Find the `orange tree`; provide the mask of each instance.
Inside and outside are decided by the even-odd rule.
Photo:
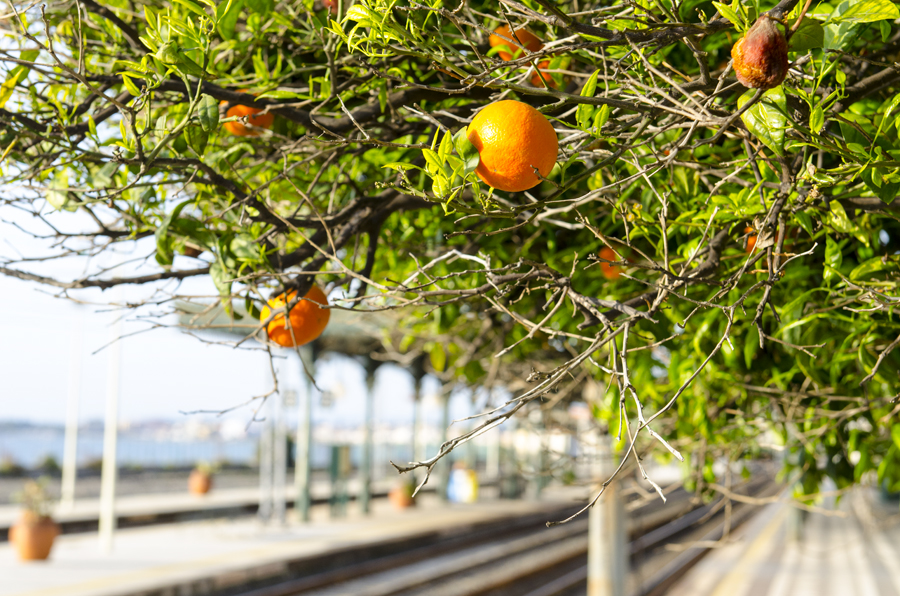
[[[898,135],[900,12],[890,0],[838,0],[813,4],[677,0],[618,2],[348,0],[71,0],[8,4],[2,16],[0,135],[3,217],[50,243],[40,255],[5,252],[0,273],[58,288],[61,296],[124,284],[152,284],[145,306],[170,303],[183,279],[208,277],[229,313],[234,303],[255,316],[273,295],[290,297],[261,319],[260,329],[297,304],[315,281],[331,294],[332,308],[398,309],[409,317],[408,336],[396,350],[422,349],[445,379],[487,385],[510,380],[501,371],[534,368],[525,389],[482,421],[491,426],[590,377],[606,388],[591,406],[621,443],[622,462],[635,467],[647,451],[684,460],[697,486],[715,489],[714,460],[752,457],[773,444],[787,450],[786,464],[802,493],[814,493],[827,475],[841,487],[872,477],[894,489],[900,482],[900,427],[894,424],[900,380],[900,323],[892,311],[898,300]],[[491,189],[477,173],[481,161],[466,129],[481,108],[511,98],[539,110],[555,131],[558,153],[550,171],[530,162],[524,149],[550,150],[552,143],[506,124],[491,152],[506,159],[521,154],[533,181],[518,193]],[[731,68],[731,47],[764,13],[766,37],[737,52],[743,70],[777,33],[786,37],[790,70],[760,75],[770,89],[746,89]],[[42,275],[35,261],[103,254],[102,264],[75,278]],[[495,31],[529,31],[539,44],[492,43]],[[471,435],[445,445],[425,467]]]

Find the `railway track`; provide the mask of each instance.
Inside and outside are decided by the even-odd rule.
[[[586,594],[587,514],[565,525],[547,528],[544,522],[567,515],[573,509],[561,509],[549,517],[547,512],[494,524],[487,524],[475,529],[373,557],[360,554],[355,560],[352,553],[320,562],[317,569],[298,570],[296,577],[266,586],[223,592],[218,596],[570,596]],[[632,511],[629,517],[629,546],[632,562],[631,592],[636,596],[658,596],[706,553],[706,549],[692,549],[674,553],[665,546],[674,542],[719,539],[724,528],[724,515],[715,503],[700,507],[692,506],[689,493],[678,491],[671,495],[667,505],[655,500]],[[746,494],[759,496],[772,493],[778,488],[767,478],[753,481],[746,486]],[[752,514],[752,506],[734,505],[729,523],[733,529]]]

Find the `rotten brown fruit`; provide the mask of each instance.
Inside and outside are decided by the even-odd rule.
[[[743,38],[739,39],[732,49],[733,66],[739,81],[746,87],[765,90],[774,88],[780,85],[786,77],[788,70],[788,45],[784,34],[778,26],[777,22],[767,14],[762,14]]]

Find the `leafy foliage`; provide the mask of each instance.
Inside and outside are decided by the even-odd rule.
[[[551,407],[590,380],[605,388],[592,405],[630,456],[663,444],[663,457],[683,457],[698,487],[712,483],[715,459],[756,457],[775,444],[790,452],[784,464],[804,494],[815,493],[826,475],[842,487],[869,477],[900,489],[900,432],[894,422],[900,380],[898,219],[900,136],[897,6],[887,0],[851,0],[813,5],[791,40],[792,72],[782,86],[758,97],[738,84],[728,68],[730,46],[764,9],[791,26],[802,10],[793,0],[772,7],[738,2],[600,2],[577,7],[540,0],[463,3],[358,0],[283,2],[276,0],[84,0],[55,3],[7,18],[7,42],[0,52],[0,144],[4,181],[12,190],[1,204],[35,214],[59,241],[59,258],[126,244],[148,249],[158,269],[126,279],[95,270],[74,281],[32,275],[25,260],[9,259],[0,272],[70,290],[130,283],[168,283],[208,275],[230,313],[234,300],[252,314],[272,290],[307,289],[313,277],[342,294],[341,306],[373,310],[402,307],[409,320],[391,350],[425,352],[433,371],[450,382],[523,387],[501,417],[545,395]],[[473,175],[479,159],[464,132],[475,110],[502,96],[532,103],[551,119],[561,139],[558,165],[540,187],[513,195],[490,190]],[[544,42],[544,48],[504,62],[488,49],[489,32],[506,23],[529,26]],[[241,104],[276,114],[274,127],[257,138],[229,136],[222,128],[226,106]],[[595,256],[605,246],[620,254],[621,279],[606,280]],[[540,59],[557,88],[529,84]],[[87,214],[93,228],[66,233],[66,218]],[[541,371],[525,385],[524,365]]]

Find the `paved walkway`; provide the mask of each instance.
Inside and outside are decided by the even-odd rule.
[[[713,550],[668,592],[667,596],[900,596],[900,511],[896,502],[884,503],[874,491],[857,490],[843,498],[839,507],[826,505],[832,514],[806,513],[799,534],[791,529],[796,511],[784,502],[766,505],[761,513],[736,532],[727,546]]]
[[[289,562],[339,549],[454,528],[493,519],[541,511],[561,503],[575,503],[571,495],[550,501],[490,501],[469,505],[446,505],[431,495],[425,495],[418,507],[401,511],[394,510],[386,500],[373,501],[373,516],[363,517],[352,502],[348,508],[348,518],[330,520],[327,506],[314,506],[311,524],[290,523],[285,527],[263,526],[252,518],[227,519],[118,530],[112,554],[101,553],[97,533],[65,535],[58,538],[49,562],[25,563],[17,561],[11,544],[0,544],[0,596],[123,596],[172,588],[172,593],[184,593],[181,588],[222,587],[255,577],[276,575],[287,568]],[[217,584],[211,584],[207,578],[216,578]]]

